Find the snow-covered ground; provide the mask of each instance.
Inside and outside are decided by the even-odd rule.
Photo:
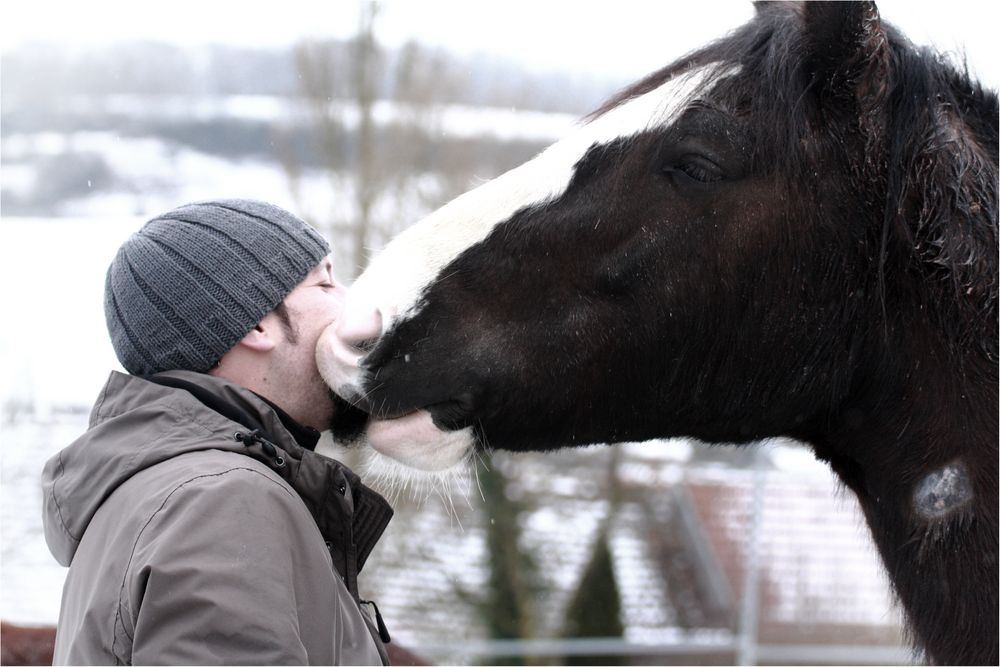
[[[106,334],[103,307],[104,275],[117,247],[143,223],[141,218],[121,217],[116,219],[44,219],[40,218],[4,219],[0,224],[0,284],[4,285],[5,323],[0,338],[0,405],[12,400],[33,405],[39,410],[47,410],[56,405],[86,406],[94,399],[110,369],[120,368]]]
[[[68,109],[81,115],[106,113],[125,118],[140,118],[144,120],[194,120],[203,121],[223,119],[246,120],[291,124],[309,122],[310,111],[304,99],[261,95],[200,96],[157,96],[117,94],[103,97],[79,96],[67,100]],[[383,100],[373,106],[374,121],[380,125],[403,124],[431,113],[445,136],[459,138],[488,136],[503,140],[511,139],[553,141],[570,129],[577,120],[574,114],[518,110],[510,108],[480,107],[454,104],[419,107]],[[355,104],[337,100],[328,105],[331,115],[342,119],[346,128],[352,130],[357,127],[359,115]]]
[[[67,571],[52,558],[45,543],[41,522],[41,489],[39,481],[43,465],[50,456],[80,435],[86,426],[86,414],[48,416],[42,421],[27,419],[1,425],[2,439],[0,478],[0,532],[2,536],[0,551],[0,618],[7,621],[34,624],[54,624],[58,617],[62,586]]]
[[[167,142],[156,137],[128,137],[105,131],[84,131],[69,134],[50,132],[11,135],[3,139],[4,167],[2,177],[3,188],[17,194],[29,192],[38,185],[39,173],[35,162],[24,164],[18,160],[40,156],[56,157],[69,153],[98,155],[114,175],[114,182],[101,188],[87,184],[94,189],[85,195],[59,201],[54,207],[60,218],[94,218],[86,224],[99,223],[102,219],[130,215],[145,219],[186,202],[223,197],[247,197],[265,200],[292,210],[296,207],[287,176],[277,163],[261,159],[231,160]],[[318,172],[305,172],[299,186],[303,197],[315,210],[332,211],[335,201],[345,217],[353,214],[348,205],[352,198],[343,195],[346,183],[338,188],[331,188],[338,180]],[[11,219],[5,216],[4,225]]]
[[[120,368],[105,332],[103,309],[103,275],[118,245],[143,222],[140,218],[121,217],[116,219],[4,219],[0,224],[0,282],[4,287],[5,317],[0,339],[0,466],[0,500],[0,529],[1,533],[0,619],[35,623],[51,623],[56,620],[65,571],[50,556],[42,535],[40,473],[46,459],[78,436],[86,426],[86,407],[93,401],[111,369]],[[75,406],[76,413],[63,413],[67,406]]]

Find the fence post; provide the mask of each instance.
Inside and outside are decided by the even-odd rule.
[[[752,489],[752,510],[749,541],[746,557],[739,628],[737,664],[742,665],[757,665],[758,626],[760,607],[760,590],[759,579],[760,557],[764,502],[765,466],[765,453],[760,445],[751,445],[755,447],[753,462]]]

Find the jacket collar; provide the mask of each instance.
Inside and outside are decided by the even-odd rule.
[[[253,414],[255,410],[248,410],[231,399],[227,400],[211,389],[178,374],[163,373],[142,377],[147,381],[163,386],[185,390],[207,407],[252,430],[264,431],[263,423]],[[295,420],[276,404],[253,391],[254,396],[271,408],[285,429],[299,445],[314,452],[321,433],[314,428],[301,424]]]
[[[357,596],[356,577],[394,513],[386,500],[360,482],[358,476],[341,463],[301,446],[274,408],[251,391],[220,378],[187,371],[171,371],[157,375],[154,380],[112,372],[94,407],[88,431],[46,463],[42,476],[43,498],[43,525],[46,540],[57,562],[69,566],[87,526],[107,497],[121,484],[142,470],[187,453],[208,449],[234,452],[257,459],[283,478],[298,494],[313,517],[328,546],[332,561],[353,595]],[[159,438],[167,430],[178,437]]]
[[[311,451],[315,451],[316,446],[321,436],[320,432],[312,427],[301,424],[285,412],[277,405],[263,396],[254,392],[258,397],[274,410],[285,429],[291,434],[299,445]]]
[[[257,430],[257,437],[242,438],[246,453],[265,462],[297,492],[313,516],[326,542],[335,566],[352,593],[357,596],[356,578],[394,513],[383,497],[363,484],[355,473],[338,461],[322,456],[301,445],[286,424],[291,418],[251,391],[226,380],[205,374],[188,371],[168,371],[145,379],[151,382],[189,393],[206,408],[247,429],[246,437]],[[212,405],[206,404],[203,398],[207,398]]]

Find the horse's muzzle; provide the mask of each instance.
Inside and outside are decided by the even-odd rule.
[[[350,403],[370,412],[364,404],[362,386],[365,373],[360,365],[365,353],[344,340],[337,332],[338,322],[334,322],[322,333],[317,343],[316,354],[317,367],[322,377],[334,392]]]
[[[368,412],[373,412],[366,404],[363,388],[365,374],[362,365],[364,357],[374,346],[383,331],[384,318],[381,311],[349,297],[341,314],[322,334],[317,344],[316,357],[318,367],[322,377],[331,388],[344,399]]]
[[[428,471],[444,471],[462,462],[476,441],[471,428],[447,431],[438,427],[427,410],[414,410],[401,415],[380,413],[366,425],[366,441],[375,450],[413,468]],[[352,323],[335,322],[324,331],[317,344],[316,357],[321,376],[338,395],[351,404],[370,413],[378,412],[369,399],[363,387],[368,375],[362,364],[371,341],[376,340],[382,323],[371,318],[366,326],[358,326]]]

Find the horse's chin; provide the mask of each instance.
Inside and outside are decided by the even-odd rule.
[[[428,472],[442,472],[462,464],[474,446],[475,438],[472,427],[457,431],[445,431],[435,425],[428,410],[418,410],[394,419],[375,419],[368,423],[367,430],[368,444],[376,451],[411,468]]]

